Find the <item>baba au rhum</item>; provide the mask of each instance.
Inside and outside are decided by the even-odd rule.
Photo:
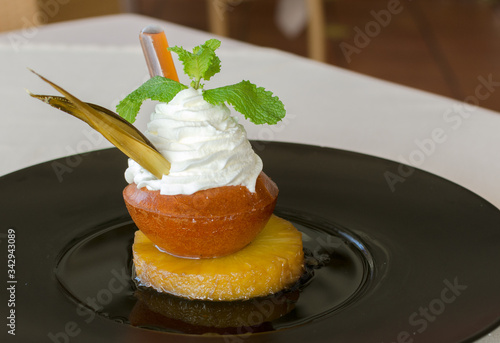
[[[221,42],[213,39],[195,48],[191,52],[179,47],[167,48],[180,56],[185,74],[192,80],[188,86],[176,80],[157,74],[126,97],[117,107],[118,115],[99,106],[83,102],[60,87],[40,76],[65,96],[31,95],[88,123],[129,157],[129,165],[124,175],[129,184],[123,191],[124,202],[138,228],[132,249],[137,282],[142,286],[185,298],[218,301],[232,301],[265,296],[290,288],[303,274],[304,262],[301,234],[291,223],[273,214],[278,195],[278,187],[263,171],[262,161],[254,152],[243,127],[231,113],[228,104],[255,124],[275,124],[285,116],[284,106],[279,99],[270,92],[247,81],[212,89],[205,89],[203,81],[207,81],[220,71],[220,61],[215,52]],[[159,100],[144,135],[132,125],[143,101],[148,99]]]

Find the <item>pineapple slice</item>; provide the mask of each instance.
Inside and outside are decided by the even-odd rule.
[[[179,258],[161,251],[140,231],[136,232],[133,247],[134,263],[138,280],[142,285],[153,288],[160,292],[164,292],[187,298],[194,299],[223,301],[240,300],[269,295],[284,289],[295,283],[303,273],[304,261],[301,233],[288,221],[273,215],[265,227],[254,241],[238,252],[223,257],[208,259],[197,259]]]

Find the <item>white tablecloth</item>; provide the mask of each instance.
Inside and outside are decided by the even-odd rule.
[[[224,38],[219,52],[222,62],[222,72],[207,84],[207,89],[247,79],[272,91],[282,99],[288,111],[286,120],[276,127],[245,124],[250,138],[310,144],[337,148],[364,153],[410,164],[460,184],[500,207],[500,114],[446,98],[375,79],[272,49],[260,48]],[[118,15],[57,24],[0,35],[0,94],[2,106],[0,133],[1,175],[38,163],[72,154],[112,146],[90,130],[87,125],[27,96],[25,88],[37,93],[57,94],[26,68],[32,68],[82,99],[113,109],[117,102],[149,77],[138,41],[138,33],[146,25],[159,22],[165,29],[170,45],[196,46],[212,36],[206,33],[136,15]],[[497,96],[499,84],[488,75],[478,75],[478,89],[466,99],[479,104],[488,96]],[[146,103],[136,125],[143,130],[154,104]],[[478,341],[482,343],[500,342],[500,329]]]

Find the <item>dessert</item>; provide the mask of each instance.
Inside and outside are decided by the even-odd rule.
[[[42,77],[65,97],[31,95],[86,122],[101,133],[130,158],[125,176],[129,184],[123,191],[124,200],[130,215],[138,227],[132,248],[138,285],[186,298],[219,301],[234,301],[266,296],[289,288],[302,276],[304,260],[301,235],[290,222],[273,215],[278,195],[278,187],[263,171],[262,162],[252,149],[244,129],[231,114],[227,103],[255,124],[276,124],[285,114],[283,103],[270,92],[247,81],[213,89],[205,89],[202,80],[207,81],[220,71],[220,61],[215,52],[221,42],[211,39],[190,52],[180,47],[167,48],[178,55],[191,82],[189,87],[176,80],[177,74],[160,69],[163,74],[176,76],[172,78],[155,75],[126,97],[116,108],[119,115],[93,104],[84,103],[63,89]],[[144,135],[132,126],[142,104],[147,99],[160,101],[153,114]],[[174,63],[163,63],[171,68]]]

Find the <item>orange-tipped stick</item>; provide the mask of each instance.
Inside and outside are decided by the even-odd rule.
[[[139,37],[148,68],[151,77],[160,75],[173,80],[179,81],[173,60],[170,52],[167,48],[169,47],[164,31],[158,26],[148,26],[142,30]]]

